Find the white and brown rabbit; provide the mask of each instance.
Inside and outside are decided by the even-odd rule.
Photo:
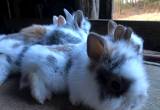
[[[143,39],[140,37],[134,32],[133,32],[131,28],[129,26],[128,28],[130,28],[129,30],[132,31],[131,37],[130,40],[130,44],[131,42],[134,46],[136,51],[137,49],[138,53],[139,54],[142,56],[143,52]],[[119,24],[118,24],[112,20],[109,20],[108,25],[108,34],[111,36],[113,36],[116,28]],[[127,29],[127,27],[121,26],[123,28],[120,28],[126,30]],[[112,37],[111,38],[113,41]],[[118,39],[117,37],[116,39]]]
[[[73,13],[73,15],[71,15],[65,8],[64,10],[66,17],[66,23],[64,25],[57,27],[54,31],[50,31],[49,34],[46,35],[46,37],[44,37],[43,42],[44,40],[44,44],[50,44],[48,45],[55,44],[63,44],[70,43],[74,44],[78,43],[82,41],[86,41],[87,39],[87,37],[89,33],[91,26],[90,22],[87,20],[83,14],[83,12],[79,10]]]
[[[0,70],[2,70],[0,73],[0,85],[4,82],[10,73],[15,72],[19,72],[19,68],[21,60],[21,58],[23,55],[23,54],[30,46],[42,42],[40,43],[44,45],[47,44],[59,44],[76,43],[80,43],[81,41],[85,41],[89,32],[90,28],[90,23],[85,18],[83,15],[82,11],[79,10],[77,11],[72,15],[66,10],[64,10],[66,17],[67,21],[63,16],[56,17],[55,15],[53,18],[53,24],[49,25],[35,25],[22,29],[19,33],[6,35],[0,35],[0,57],[1,61],[0,62]],[[75,42],[76,39],[80,40],[77,42]],[[44,40],[45,42],[45,43],[43,42]],[[87,28],[87,32],[86,30]]]
[[[18,56],[20,55],[20,69],[22,73],[22,79],[20,80],[27,79],[28,80],[26,85],[30,87],[32,96],[39,102],[42,103],[47,99],[51,97],[52,93],[56,93],[68,91],[69,93],[70,100],[73,104],[77,104],[81,103],[90,107],[96,110],[133,110],[141,106],[147,97],[148,83],[143,63],[143,59],[139,58],[139,52],[131,42],[132,30],[121,25],[119,25],[114,29],[113,35],[103,36],[93,33],[88,34],[87,42],[84,41],[78,44],[73,44],[57,45],[47,46],[35,44],[36,45],[21,45],[22,41],[14,40],[8,40],[9,47],[5,47],[4,44],[0,43],[0,51],[5,51],[0,57],[4,60],[0,60],[1,68],[5,70],[11,69],[15,66],[10,66],[8,62],[15,62]],[[13,53],[11,46],[15,49]],[[4,76],[2,75],[0,78]]]
[[[147,97],[148,83],[145,69],[143,64],[143,60],[139,58],[139,54],[136,53],[140,52],[136,50],[134,44],[130,43],[132,32],[131,28],[126,28],[121,25],[118,25],[115,30],[114,35],[115,36],[103,36],[93,33],[88,34],[87,43],[83,42],[79,44],[75,44],[47,46],[37,45],[30,47],[28,51],[23,55],[21,69],[24,80],[26,77],[29,82],[29,85],[31,89],[31,93],[38,102],[42,103],[51,96],[52,93],[57,93],[62,92],[69,91],[70,100],[73,104],[77,104],[81,103],[90,107],[96,110],[133,110],[140,107],[143,103]],[[109,38],[113,37],[113,41]]]
[[[101,36],[97,34],[93,33],[89,34],[87,42],[87,46],[81,47],[76,51],[72,55],[72,65],[67,77],[68,87],[69,88],[70,100],[73,104],[77,104],[81,103],[87,105],[92,108],[96,110],[134,110],[140,107],[144,102],[147,97],[148,83],[145,68],[144,70],[143,59],[139,58],[139,54],[136,54],[140,51],[135,50],[135,45],[130,43],[132,31],[129,28],[125,29],[122,25],[118,25],[114,32],[114,43],[109,36]]]
[[[53,16],[53,24],[47,25],[39,25],[35,24],[31,26],[23,28],[19,32],[14,34],[10,34],[6,35],[6,38],[15,38],[23,40],[26,43],[36,43],[48,45],[57,44],[76,43],[78,43],[82,41],[82,40],[86,40],[90,30],[91,26],[90,22],[84,16],[82,11],[78,10],[73,13],[73,15],[69,13],[65,8],[64,10],[64,14],[65,12],[66,19],[62,16],[60,15],[59,17],[55,16]]]

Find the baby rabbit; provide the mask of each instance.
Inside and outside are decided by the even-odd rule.
[[[63,11],[65,12],[67,21],[65,20],[63,16],[56,17],[55,15],[53,18],[53,25],[33,25],[33,26],[22,29],[19,33],[6,35],[0,35],[0,60],[1,58],[0,65],[0,70],[2,70],[0,73],[0,85],[4,82],[10,73],[12,73],[12,71],[17,72],[19,72],[19,68],[21,60],[22,55],[23,57],[24,52],[28,50],[28,49],[31,45],[39,43],[42,44],[59,44],[76,43],[80,43],[78,42],[84,40],[85,41],[90,29],[90,24],[84,17],[82,11],[77,11],[72,15],[66,10]],[[79,41],[77,42],[73,42],[75,41]]]
[[[69,92],[70,101],[74,104],[78,104],[81,103],[86,105],[96,110],[134,110],[140,107],[143,103],[147,97],[148,83],[142,59],[139,59],[138,51],[134,49],[133,45],[131,42],[132,32],[129,27],[125,30],[120,24],[115,29],[114,34],[114,38],[112,35],[114,42],[109,38],[112,36],[101,36],[97,34],[93,33],[89,34],[86,46],[84,45],[75,51],[72,55],[72,65],[67,77]]]
[[[86,40],[86,38],[90,30],[91,26],[90,22],[84,17],[83,12],[79,10],[73,13],[73,15],[71,15],[65,8],[64,10],[66,17],[66,21],[64,17],[60,15],[59,17],[55,16],[53,16],[53,24],[47,25],[34,25],[24,28],[17,33],[13,34],[9,34],[4,38],[2,39],[14,38],[23,40],[25,43],[29,43],[31,44],[35,43],[51,45],[53,44],[57,44],[74,43],[78,43],[83,40]],[[84,37],[81,37],[82,36]]]
[[[73,13],[73,15],[71,15],[65,8],[64,10],[66,17],[66,24],[60,27],[58,27],[53,31],[49,32],[51,33],[45,36],[47,37],[44,37],[44,44],[63,44],[70,43],[74,44],[78,43],[82,41],[86,41],[87,40],[87,36],[89,33],[91,26],[90,22],[84,17],[83,12],[79,10]]]
[[[79,10],[73,13],[73,15],[72,15],[65,9],[64,10],[66,18],[66,21],[65,18],[62,16],[58,16],[60,17],[53,16],[53,24],[49,25],[33,25],[29,27],[25,28],[20,31],[20,34],[24,36],[25,40],[27,40],[27,39],[39,42],[42,44],[46,44],[50,45],[55,44],[75,43],[79,43],[82,40],[86,40],[87,38],[87,36],[90,30],[91,26],[90,22],[84,17],[83,12]],[[83,35],[83,39],[82,37]]]
[[[142,56],[143,56],[143,39],[141,38],[132,31],[131,38],[129,41],[130,41],[131,44],[132,42],[133,46],[134,44],[135,50],[137,50],[139,55]],[[117,23],[112,20],[109,20],[108,25],[108,34],[112,36],[113,36],[115,30],[118,25]],[[127,28],[123,26],[121,27],[124,28],[126,31]],[[131,27],[130,30],[132,30]]]
[[[90,107],[96,110],[134,110],[140,107],[143,103],[147,97],[148,83],[142,59],[139,59],[138,51],[134,49],[134,44],[130,43],[132,32],[131,28],[126,28],[119,24],[115,29],[114,36],[101,36],[95,33],[91,33],[88,35],[87,42],[82,42],[79,44],[74,44],[58,45],[48,46],[36,45],[31,47],[24,55],[22,59],[22,65],[21,67],[23,78],[27,78],[29,85],[31,89],[31,93],[36,100],[41,103],[44,103],[45,100],[51,97],[52,92],[57,93],[62,92],[69,91],[69,97],[72,104],[77,104],[81,103]],[[112,37],[113,41],[109,38]]]

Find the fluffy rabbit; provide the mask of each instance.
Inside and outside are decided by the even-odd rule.
[[[143,60],[139,58],[138,51],[133,48],[135,48],[131,41],[132,32],[130,28],[126,28],[120,25],[115,28],[114,36],[101,36],[94,33],[90,33],[87,40],[87,43],[83,42],[79,44],[65,45],[46,46],[36,45],[31,47],[24,55],[22,59],[22,63],[21,70],[22,68],[23,78],[27,79],[31,88],[31,92],[33,96],[38,102],[42,103],[51,96],[52,92],[57,93],[67,91],[69,91],[70,100],[73,104],[77,104],[81,103],[86,105],[96,110],[133,110],[140,107],[143,103],[147,97],[148,83],[145,68],[144,70]],[[110,37],[114,37],[111,41]]]
[[[4,60],[0,60],[3,65],[0,66],[4,71],[3,76],[0,77],[2,81],[6,78],[2,78],[5,73],[7,76],[7,69],[11,69],[17,66],[12,66],[9,64],[15,64],[10,62],[16,62],[18,56],[21,56],[19,62],[21,64],[20,69],[22,73],[22,80],[27,80],[26,85],[30,87],[32,96],[39,102],[43,104],[46,99],[50,99],[52,93],[57,93],[62,92],[69,91],[69,97],[72,104],[77,104],[81,103],[90,107],[96,110],[133,110],[140,107],[143,103],[147,97],[148,83],[143,63],[143,59],[139,58],[138,51],[133,44],[131,39],[132,35],[132,30],[121,25],[117,25],[114,30],[113,35],[103,36],[94,33],[90,33],[87,38],[87,42],[82,42],[78,44],[71,44],[59,45],[47,46],[35,44],[36,45],[26,45],[24,46],[22,41],[14,39],[8,41],[8,46],[10,47],[5,47],[5,40],[1,41],[0,46],[0,52],[4,52],[0,56]],[[14,47],[14,53],[13,55],[12,47]]]
[[[47,25],[34,25],[24,28],[17,33],[13,34],[9,34],[3,39],[8,38],[6,39],[10,38],[23,40],[26,43],[33,43],[48,44],[50,45],[55,44],[59,44],[74,43],[78,43],[83,40],[84,40],[88,39],[86,38],[90,30],[91,26],[90,22],[84,17],[83,12],[79,10],[74,12],[72,16],[65,8],[64,10],[65,15],[66,17],[66,21],[64,17],[60,15],[59,17],[55,16],[53,16],[53,24]]]
[[[112,41],[109,36],[107,37],[101,36],[94,33],[89,34],[87,42],[87,46],[80,47],[76,52],[72,54],[72,65],[68,75],[68,85],[70,97],[71,104],[77,104],[81,103],[87,105],[92,108],[96,110],[133,110],[140,107],[143,103],[147,97],[148,81],[147,82],[146,72],[143,64],[143,60],[139,58],[138,51],[134,49],[134,45],[130,42],[132,34],[130,29],[124,30],[120,24],[115,30],[113,38],[115,42]]]
[[[142,56],[143,52],[143,39],[140,37],[135,33],[134,33],[130,27],[129,31],[130,29],[132,32],[131,37],[129,41],[131,42],[129,43],[132,43],[135,49],[136,50],[137,50],[139,55]],[[108,25],[108,34],[112,36],[114,35],[115,30],[118,25],[117,23],[112,20],[109,20]],[[128,28],[123,26],[122,25],[122,29],[126,30]]]
[[[50,31],[50,33],[44,37],[44,44],[63,44],[70,43],[74,44],[78,43],[82,41],[86,41],[87,40],[87,36],[89,33],[91,26],[90,22],[84,17],[83,12],[79,10],[73,13],[73,15],[71,15],[68,11],[64,9],[64,10],[66,17],[66,24],[62,26],[57,28],[53,31]]]
[[[0,69],[1,70],[0,85],[1,85],[12,71],[17,72],[19,72],[19,69],[18,71],[20,65],[19,63],[23,54],[28,48],[31,45],[38,43],[43,42],[43,44],[60,44],[75,43],[79,43],[79,42],[84,40],[85,41],[89,32],[90,28],[90,24],[84,17],[82,11],[77,11],[72,15],[66,10],[63,11],[65,12],[67,21],[65,20],[63,16],[56,17],[55,15],[53,18],[53,25],[33,25],[33,26],[22,29],[19,33],[6,35],[0,35],[0,56],[2,56],[0,59],[1,59],[0,64],[1,62]],[[9,63],[8,60],[9,57],[11,59]],[[76,41],[76,38],[78,42],[73,42]],[[4,62],[4,66],[3,64]]]

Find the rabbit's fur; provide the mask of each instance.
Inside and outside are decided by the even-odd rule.
[[[87,105],[97,110],[133,110],[137,108],[142,105],[145,100],[147,96],[148,83],[146,76],[146,72],[144,68],[143,61],[139,57],[133,46],[129,44],[123,40],[118,41],[115,43],[109,41],[107,37],[103,37],[103,38],[98,35],[94,34],[90,34],[88,39],[87,48],[85,49],[81,47],[80,50],[74,53],[73,56],[72,66],[69,73],[68,78],[68,83],[70,96],[70,100],[73,104],[77,104],[82,103]]]
[[[66,91],[69,91],[69,97],[72,104],[77,104],[81,103],[86,105],[97,110],[133,110],[141,106],[147,97],[148,83],[145,69],[143,64],[143,60],[138,53],[139,51],[135,49],[135,45],[131,44],[131,38],[132,34],[129,28],[125,29],[125,27],[118,25],[115,30],[114,36],[101,36],[94,33],[90,33],[87,40],[87,43],[83,42],[79,44],[65,45],[59,45],[59,47],[56,45],[51,47],[47,46],[39,46],[41,45],[32,46],[25,54],[22,60],[22,70],[24,77],[28,79],[30,83],[31,91],[34,98],[42,104],[47,98],[50,98],[52,92],[57,93]]]
[[[17,39],[23,40],[26,43],[37,43],[45,45],[59,44],[74,43],[78,43],[82,41],[88,39],[86,38],[89,33],[91,26],[90,22],[85,18],[82,11],[78,10],[73,13],[73,15],[71,15],[65,8],[64,10],[66,18],[66,19],[62,16],[60,15],[59,17],[55,16],[53,16],[53,24],[47,25],[39,25],[35,24],[31,26],[21,29],[18,33],[10,34],[6,35],[6,36],[4,39],[8,38]]]
[[[6,48],[3,43],[0,43],[0,49],[4,49],[5,53],[0,55],[0,57],[4,60],[0,60],[4,64],[9,68],[15,66],[10,66],[8,62],[12,62],[16,61],[17,56],[19,56],[21,51],[25,52],[21,56],[21,64],[20,69],[22,73],[22,80],[28,81],[23,86],[29,86],[31,89],[31,94],[38,102],[43,103],[47,99],[51,98],[52,93],[56,93],[68,91],[70,100],[73,104],[77,104],[81,103],[90,107],[96,110],[133,110],[141,106],[147,97],[148,83],[145,69],[143,63],[142,55],[139,55],[139,50],[135,49],[136,46],[132,44],[132,30],[121,25],[117,25],[112,35],[102,36],[94,33],[90,33],[87,38],[87,42],[84,41],[78,44],[69,44],[61,45],[45,46],[36,44],[31,46],[27,45],[21,45],[22,41],[12,40],[8,41],[10,46],[11,47]],[[7,58],[7,54],[12,56],[10,60]],[[13,46],[16,54],[12,55],[14,51],[11,50]],[[5,68],[3,73],[6,74]]]
[[[71,15],[65,8],[64,10],[66,17],[66,24],[62,26],[57,27],[54,31],[50,31],[48,35],[47,34],[45,38],[44,36],[44,44],[63,44],[70,43],[74,44],[78,43],[82,41],[86,41],[87,37],[87,36],[89,33],[91,26],[90,22],[84,17],[83,12],[79,10],[73,13],[73,15]]]
[[[139,51],[138,52],[138,55],[139,53],[142,57],[143,51],[143,39],[140,37],[134,32],[133,32],[131,28],[129,28],[130,32],[132,32],[131,36],[130,41],[133,45],[135,50]],[[113,36],[116,28],[118,25],[117,23],[111,20],[109,20],[108,25],[108,34],[111,36]],[[128,28],[123,26],[122,26],[125,31],[126,29]],[[111,39],[113,40],[112,37]]]
[[[42,44],[52,45],[53,44],[59,44],[74,43],[78,43],[83,40],[86,40],[86,38],[90,30],[91,26],[90,22],[84,17],[83,12],[79,10],[73,13],[73,15],[71,15],[65,8],[64,10],[66,18],[66,20],[63,16],[55,17],[57,16],[53,16],[53,24],[49,25],[33,25],[25,28],[20,31],[19,33],[24,36],[24,37],[27,42],[28,39],[30,43],[31,41],[35,42],[38,42]],[[82,37],[83,35],[83,39]]]
[[[64,10],[66,17],[66,21],[64,17],[60,15],[59,17],[53,16],[53,24],[49,25],[34,25],[23,29],[18,33],[6,35],[0,35],[0,56],[2,56],[1,61],[3,63],[7,65],[0,65],[0,70],[2,70],[1,75],[2,73],[0,80],[0,85],[1,85],[12,71],[17,72],[19,72],[19,68],[20,64],[17,64],[20,62],[24,52],[30,47],[30,45],[36,44],[38,43],[46,45],[49,44],[63,44],[74,43],[78,43],[82,41],[86,41],[87,38],[86,38],[89,32],[90,28],[90,24],[88,20],[87,21],[83,15],[82,11],[79,10],[77,11],[72,15],[66,10]],[[6,58],[10,58],[11,60],[9,63],[6,59]],[[82,28],[88,29],[87,32]],[[78,42],[74,42],[75,38]],[[87,25],[83,25],[86,23],[88,23]],[[47,41],[51,40],[51,42],[49,42]],[[51,39],[53,38],[54,40]],[[6,66],[9,65],[11,66]],[[4,77],[3,75],[4,73]]]

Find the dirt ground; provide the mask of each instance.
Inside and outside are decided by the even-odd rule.
[[[26,91],[20,91],[18,88],[18,78],[14,77],[12,77],[2,86],[0,88],[0,110],[88,110],[87,108],[78,106],[72,106],[69,101],[67,95],[54,96],[51,101],[47,101],[44,105],[41,105],[37,104],[35,100],[30,96],[29,91],[25,90]],[[160,110],[160,67],[154,66],[146,65],[147,70],[149,77],[148,77],[150,82],[149,97],[149,98],[143,109],[140,110]]]
[[[125,6],[124,8],[124,6],[120,8],[116,5],[114,5],[115,10],[114,11],[113,15],[113,19],[120,20],[134,20],[143,21],[141,20],[146,21],[160,21],[160,1],[158,2],[152,3],[144,5],[144,3],[140,3],[142,2],[136,4],[132,6]]]

